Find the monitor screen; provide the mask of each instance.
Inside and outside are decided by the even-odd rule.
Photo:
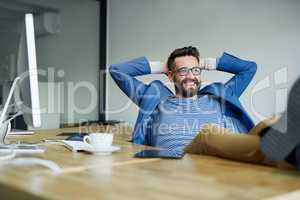
[[[20,39],[19,48],[17,59],[17,76],[20,77],[19,90],[16,94],[20,97],[17,104],[19,109],[23,112],[23,116],[26,124],[34,128],[41,127],[40,106],[39,95],[38,80],[38,76],[36,54],[35,40],[34,27],[34,21],[33,14],[25,14],[25,25],[21,33]]]

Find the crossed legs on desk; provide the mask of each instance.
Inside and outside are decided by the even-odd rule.
[[[194,153],[212,155],[235,160],[268,165],[276,166],[280,168],[298,169],[300,172],[300,124],[298,120],[300,119],[300,77],[293,86],[289,95],[287,110],[280,118],[274,118],[263,121],[256,126],[247,134],[235,134],[225,129],[212,126],[205,127],[189,145],[184,149],[188,153]]]
[[[295,169],[295,167],[287,162],[283,161],[273,161],[267,158],[263,153],[260,148],[261,138],[265,133],[268,134],[267,132],[268,128],[278,120],[278,118],[272,118],[261,122],[248,133],[250,134],[238,134],[234,133],[227,129],[221,128],[213,125],[209,125],[205,126],[192,142],[185,149],[186,153],[209,155],[220,157],[233,160],[258,164],[273,166],[283,169]]]

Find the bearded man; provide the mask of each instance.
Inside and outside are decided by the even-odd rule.
[[[255,62],[243,60],[227,53],[218,58],[200,58],[197,48],[190,46],[173,50],[166,63],[149,61],[146,57],[137,58],[123,63],[111,65],[109,69],[112,77],[121,90],[140,108],[132,136],[133,143],[140,144],[149,145],[165,149],[182,150],[192,141],[205,125],[209,124],[213,124],[237,134],[246,134],[254,127],[254,123],[245,110],[239,99],[242,94],[249,84],[256,72],[257,66]],[[230,73],[234,76],[225,83],[216,82],[206,86],[201,89],[201,74],[202,70],[216,70]],[[138,76],[151,74],[162,73],[167,75],[170,81],[174,82],[175,94],[159,80],[146,84],[135,78]]]

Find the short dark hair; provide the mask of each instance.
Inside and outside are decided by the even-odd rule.
[[[174,50],[170,55],[167,61],[167,66],[169,70],[173,70],[175,67],[175,60],[177,57],[188,56],[192,56],[196,58],[199,63],[199,52],[197,48],[192,46],[188,46],[188,47],[179,48]]]

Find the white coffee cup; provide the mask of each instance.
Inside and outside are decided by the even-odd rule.
[[[99,150],[104,150],[109,148],[110,147],[111,147],[113,140],[113,134],[111,133],[91,133],[91,134],[84,136],[83,141],[86,144],[91,145],[94,149]]]

